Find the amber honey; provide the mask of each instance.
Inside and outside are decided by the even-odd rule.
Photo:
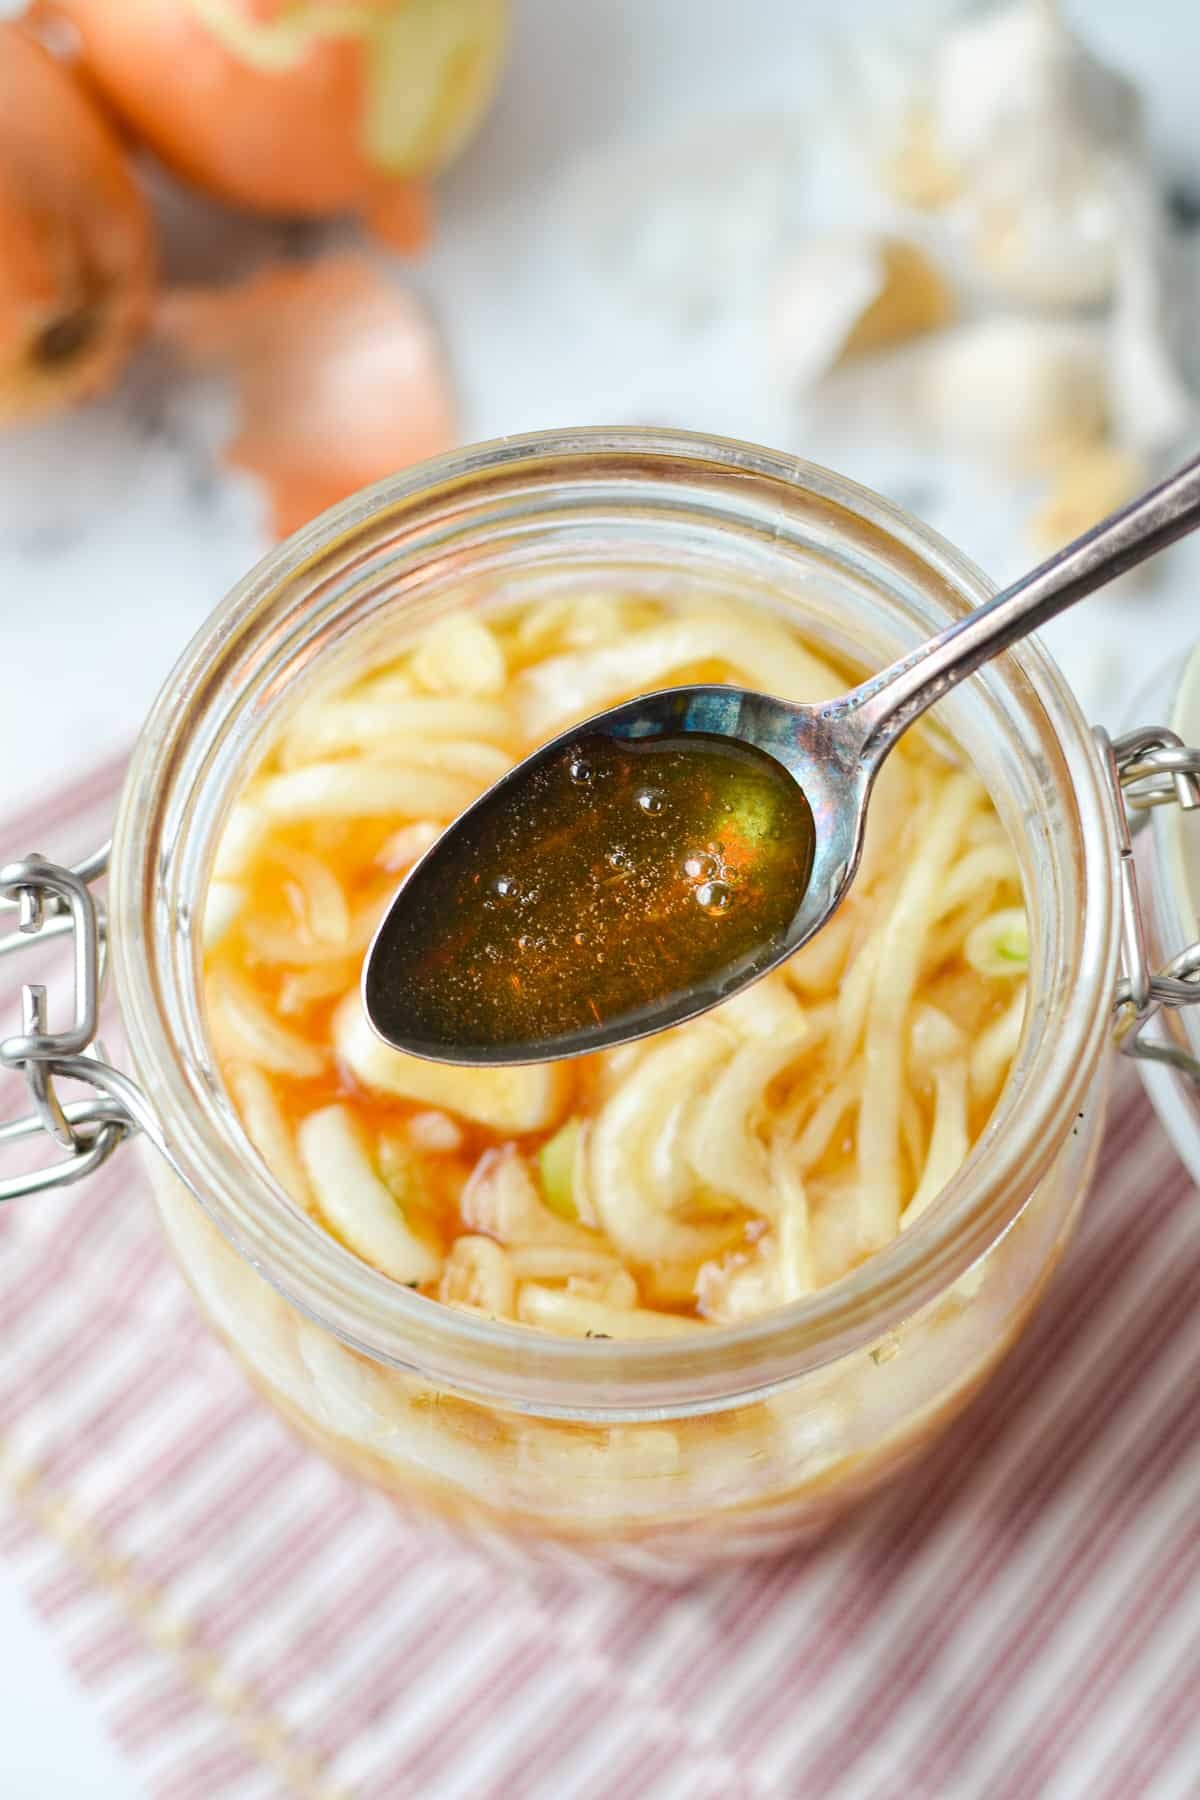
[[[813,855],[813,818],[798,784],[774,758],[747,744],[701,733],[628,741],[594,733],[580,736],[473,809],[413,873],[380,937],[371,968],[370,1008],[386,1034],[415,1047],[538,1047],[598,1024],[638,1023],[674,1002],[758,963],[781,943],[805,890]]]

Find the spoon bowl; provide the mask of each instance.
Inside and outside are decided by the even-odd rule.
[[[656,999],[650,1008],[629,1007],[617,1014],[543,1036],[535,1046],[526,1041],[448,1042],[432,1034],[415,1006],[397,954],[398,928],[412,909],[426,916],[444,897],[445,836],[413,867],[378,930],[364,967],[363,999],[374,1029],[392,1046],[434,1061],[497,1066],[578,1056],[628,1042],[698,1016],[786,960],[816,931],[840,900],[853,877],[860,856],[867,800],[876,765],[863,758],[855,732],[832,718],[833,707],[803,706],[725,684],[676,687],[640,696],[563,732],[510,770],[462,814],[451,831],[469,831],[582,741],[605,737],[620,745],[685,740],[723,740],[757,749],[788,773],[811,813],[811,855],[799,903],[784,926],[757,944],[752,953],[730,957],[709,975]]]

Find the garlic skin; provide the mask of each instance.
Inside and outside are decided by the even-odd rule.
[[[1068,447],[1099,438],[1106,429],[1109,410],[1105,328],[1102,323],[1003,314],[980,318],[957,327],[930,344],[913,383],[914,422],[940,446],[979,457],[1011,474],[1042,470]]]
[[[902,238],[871,232],[837,232],[815,237],[796,251],[778,280],[770,299],[769,333],[776,364],[801,391],[813,384],[844,358],[889,348],[947,324],[954,315],[955,301],[950,286],[920,247]]]
[[[1126,224],[1118,259],[1114,301],[1109,321],[1108,360],[1114,433],[1119,442],[1142,457],[1161,460],[1177,452],[1196,425],[1196,399],[1179,367],[1188,343],[1194,339],[1193,308],[1196,296],[1174,261],[1161,207],[1152,193],[1139,190],[1126,194]]]
[[[1000,10],[959,23],[947,32],[934,58],[928,105],[930,142],[960,178],[967,253],[981,276],[999,296],[1031,306],[1068,309],[1104,303],[1113,293],[1123,221],[1123,177],[1144,166],[1140,100],[1134,85],[1095,58],[1066,26],[1052,0],[1021,0]]]
[[[810,387],[835,365],[856,322],[879,296],[883,275],[874,241],[867,233],[848,233],[809,241],[793,257],[770,296],[768,332],[777,369],[801,391]]]
[[[1150,472],[1144,461],[1134,453],[1109,443],[1094,443],[1081,446],[1065,454],[1052,472],[1046,496],[1029,521],[1031,538],[1036,545],[1047,552],[1060,548],[1128,501],[1149,484]]]

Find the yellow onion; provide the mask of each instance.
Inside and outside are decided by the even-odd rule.
[[[425,236],[425,180],[453,156],[476,127],[496,84],[506,32],[506,0],[121,0],[54,0],[54,9],[74,24],[88,73],[132,129],[176,172],[224,200],[253,210],[307,216],[358,212],[386,240],[410,249]]]
[[[308,265],[268,267],[238,286],[222,289],[181,289],[165,294],[156,319],[158,334],[193,365],[226,373],[236,392],[236,428],[224,459],[259,479],[267,491],[275,534],[284,537],[325,508],[403,466],[445,450],[454,439],[453,407],[435,328],[415,297],[390,281],[365,256],[343,254]]]
[[[148,321],[156,281],[151,217],[111,125],[65,67],[15,25],[0,23],[0,423],[35,418],[94,394],[111,384]]]

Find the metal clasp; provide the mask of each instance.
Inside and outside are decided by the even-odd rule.
[[[1115,996],[1117,1045],[1129,1057],[1167,1063],[1200,1085],[1200,1058],[1168,1039],[1147,1037],[1146,1029],[1164,1009],[1174,1010],[1200,1002],[1200,942],[1186,947],[1156,972],[1151,968],[1132,840],[1150,808],[1176,802],[1185,812],[1200,809],[1200,750],[1185,746],[1177,734],[1161,726],[1132,731],[1113,742],[1101,728],[1093,731],[1111,791],[1119,838],[1122,921],[1122,969]]]
[[[96,1035],[106,964],[106,922],[103,908],[88,886],[105,871],[108,845],[74,869],[53,863],[36,854],[0,867],[0,907],[16,909],[17,930],[0,937],[0,958],[69,934],[74,948],[73,1015],[66,1028],[50,1030],[45,986],[27,983],[23,985],[21,1031],[0,1040],[0,1068],[22,1073],[34,1104],[32,1112],[0,1126],[0,1146],[48,1134],[66,1154],[51,1166],[0,1180],[0,1202],[78,1181],[97,1169],[138,1124],[123,1099],[109,1091],[111,1071]],[[82,1100],[63,1101],[55,1084],[63,1078],[90,1083],[100,1091]]]

